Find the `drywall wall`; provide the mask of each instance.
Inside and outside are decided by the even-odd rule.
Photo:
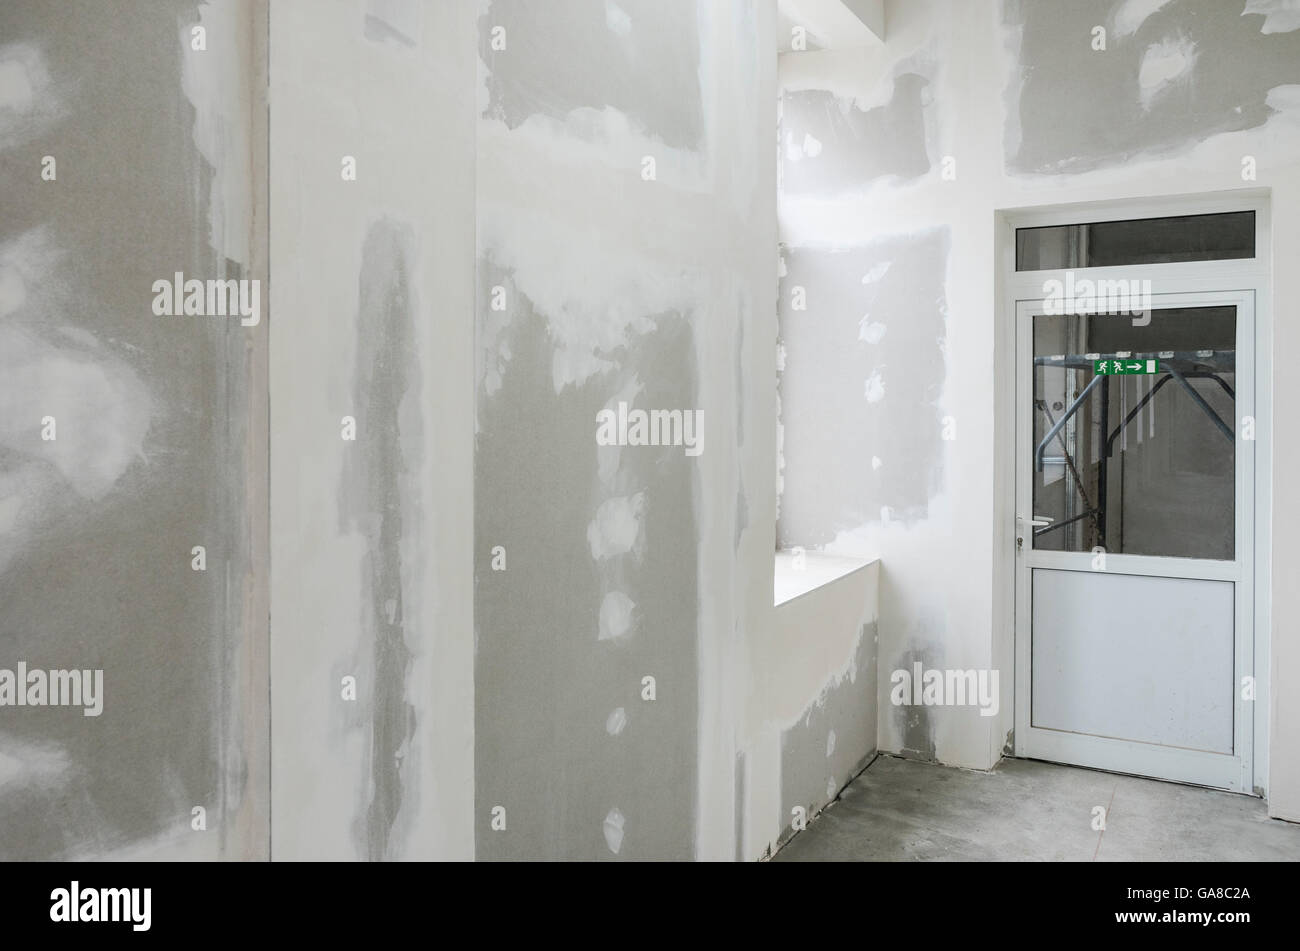
[[[773,13],[765,4],[626,1],[542,6],[517,0],[496,0],[481,7],[477,190],[478,269],[475,497],[475,839],[479,858],[670,859],[735,857],[747,791],[736,765],[745,640],[770,621],[774,503],[771,486],[774,311],[775,182],[770,150],[775,79]],[[654,410],[680,413],[698,428],[643,443],[629,415]],[[598,439],[599,413],[619,422]]]
[[[781,408],[783,486],[778,537],[779,546],[823,547],[835,541],[839,533],[873,520],[912,522],[926,518],[930,501],[942,486],[943,422],[938,403],[945,374],[944,345],[947,316],[944,277],[948,248],[948,231],[940,226],[914,235],[872,242],[850,250],[803,247],[783,250],[784,275],[778,312],[781,330],[781,372],[778,390]]]
[[[865,479],[820,500],[810,479],[792,480],[790,442],[833,445],[832,413],[794,405],[797,392],[817,393],[800,363],[788,363],[781,383],[784,454],[781,543],[823,546],[827,551],[881,558],[880,689],[887,704],[890,673],[920,659],[929,667],[1001,669],[1002,710],[991,718],[970,707],[934,707],[880,716],[880,747],[981,769],[997,761],[1012,723],[1009,609],[993,567],[1011,544],[1010,510],[995,497],[995,446],[1006,434],[994,420],[996,351],[994,210],[1004,208],[1256,188],[1269,189],[1274,222],[1291,222],[1300,212],[1300,26],[1287,4],[1175,0],[1165,3],[955,2],[887,3],[888,45],[883,49],[782,56],[782,182],[778,221],[787,256],[808,274],[805,315],[794,311],[790,274],[782,280],[782,334],[812,327],[799,341],[782,340],[787,354],[836,346],[862,354],[887,343],[900,322],[911,325],[940,306],[931,288],[940,280],[947,311],[942,340],[916,340],[890,358],[875,387],[866,382],[850,419],[874,409],[915,454],[874,464],[860,448],[842,460]],[[936,230],[947,229],[947,256],[924,264],[928,275],[883,316],[874,301],[861,300],[860,328],[844,313],[814,324],[821,288],[849,278],[832,270],[838,260],[860,269],[874,249],[884,267],[887,249]],[[1275,687],[1300,677],[1300,656],[1284,627],[1300,597],[1279,584],[1273,607],[1270,811],[1277,816],[1300,817],[1295,694]],[[873,511],[880,475],[890,464],[909,466],[909,490],[926,487],[927,503],[917,518],[897,519]],[[1280,367],[1294,339],[1295,269],[1274,266],[1274,327],[1263,326],[1264,340]],[[929,399],[890,403],[897,375],[931,364],[936,348],[943,353],[943,374]],[[1273,472],[1286,472],[1296,452],[1285,413],[1270,419]],[[1287,532],[1274,535],[1272,576],[1286,578],[1300,557]],[[872,128],[879,115],[878,146],[855,183],[844,175],[865,147],[857,130]],[[1293,260],[1300,245],[1293,228],[1274,228],[1273,262]],[[918,403],[941,424],[938,455],[916,428]],[[922,76],[927,93],[896,115],[901,79]],[[1300,503],[1282,491],[1273,495],[1275,525],[1294,523]],[[1291,406],[1299,384],[1282,375],[1273,382],[1274,405]],[[833,524],[835,537],[826,542],[815,522],[792,521],[808,511]],[[921,175],[915,160],[921,134],[927,163]],[[1095,48],[1098,27],[1105,30],[1105,49]]]
[[[344,1],[178,10],[175,27],[133,9],[138,50],[93,17],[53,45],[33,8],[6,8],[20,43],[4,49],[6,174],[39,175],[47,130],[82,115],[75,59],[139,63],[127,92],[99,82],[71,157],[140,133],[134,123],[103,133],[123,98],[196,114],[147,156],[140,182],[94,195],[122,163],[88,177],[50,214],[30,188],[6,243],[5,312],[21,374],[65,370],[72,383],[52,397],[64,437],[86,403],[112,410],[115,437],[59,456],[19,427],[14,453],[34,455],[14,484],[48,498],[7,502],[6,582],[28,588],[56,551],[75,553],[78,592],[67,598],[67,645],[80,646],[106,592],[139,608],[89,658],[105,657],[109,737],[83,729],[6,733],[4,814],[47,831],[4,843],[10,854],[358,859],[555,857],[738,857],[750,798],[780,788],[780,756],[767,773],[743,769],[747,645],[772,619],[775,316],[772,11],[740,2],[723,6],[682,3],[667,22],[651,4],[571,4],[557,19],[524,5]],[[159,337],[151,310],[99,340],[86,301],[132,297],[136,277],[267,275],[267,218],[275,278],[255,324]],[[622,405],[682,412],[684,446],[608,445],[597,439],[597,411]],[[59,326],[38,323],[56,238],[96,268],[91,281],[68,292]],[[157,275],[137,235],[109,241],[71,208],[107,208],[170,251]],[[181,538],[180,581],[159,587],[169,557],[140,544],[126,561],[103,556],[138,524],[151,543]],[[192,587],[193,526],[224,586],[206,597]],[[181,43],[198,14],[220,56],[186,64]],[[18,626],[50,617],[30,593],[5,602]],[[66,792],[67,824],[40,823],[50,789]],[[118,721],[120,663],[129,663],[133,707]],[[262,93],[269,58],[274,115],[268,138]],[[191,829],[190,800],[206,809],[206,836]],[[472,593],[496,585],[479,603],[477,665]],[[267,697],[267,602],[274,626]],[[498,24],[517,44],[492,49]],[[50,471],[71,486],[55,499]],[[828,670],[846,659],[813,652]]]
[[[924,653],[928,666],[974,669],[988,666],[988,627],[953,631],[947,617],[977,618],[988,613],[988,594],[976,579],[964,584],[974,553],[950,543],[953,530],[979,537],[988,531],[973,497],[962,511],[954,510],[976,485],[952,473],[977,467],[983,454],[974,421],[958,417],[952,387],[954,342],[970,331],[955,326],[955,309],[971,302],[954,299],[950,276],[957,237],[949,208],[922,217],[892,196],[932,190],[941,177],[941,58],[928,21],[894,23],[892,6],[888,56],[870,50],[781,57],[781,191],[779,207],[783,262],[780,297],[780,485],[778,537],[780,544],[881,559],[879,605],[879,748],[936,758],[964,765],[981,764],[987,729],[974,710],[918,708],[902,719],[888,705],[889,674]]]
[[[783,585],[796,586],[805,574],[820,578],[814,587],[778,604],[761,640],[753,639],[750,696],[761,699],[749,707],[753,722],[746,724],[747,742],[742,763],[749,805],[740,855],[745,858],[769,855],[836,797],[875,755],[877,734],[876,655],[879,564],[839,559],[822,554],[781,552],[777,554],[776,576]]]
[[[1017,81],[1007,88],[1006,167],[1014,173],[1076,173],[1120,164],[1138,157],[1175,156],[1190,144],[1218,134],[1261,129],[1278,110],[1295,109],[1294,90],[1300,45],[1294,5],[1281,2],[1182,0],[1161,3],[1117,0],[1098,10],[1085,5],[1008,0],[1001,14],[1005,35],[1018,64]],[[1089,96],[1069,98],[1071,121],[1063,122],[1059,111],[1068,87],[1089,89]],[[1066,38],[1088,35],[1089,43],[1069,42]],[[1107,31],[1094,37],[1094,26]]]
[[[472,859],[473,751],[472,528],[475,30],[472,4],[334,0],[328,4],[288,2],[272,6],[271,259],[274,272],[271,373],[274,818],[271,849],[275,859]]]
[[[266,328],[265,7],[258,3],[135,2],[49,4],[16,0],[0,7],[0,457],[0,669],[82,671],[95,694],[74,704],[0,708],[0,857],[4,859],[257,859],[268,854]],[[173,312],[156,294],[179,274],[186,280],[244,282],[250,306],[259,293],[257,318],[229,314],[204,292]]]

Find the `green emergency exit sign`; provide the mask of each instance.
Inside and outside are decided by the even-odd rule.
[[[1159,372],[1158,359],[1146,359],[1142,360],[1129,359],[1125,360],[1094,360],[1094,373],[1100,375],[1121,375],[1154,374]]]

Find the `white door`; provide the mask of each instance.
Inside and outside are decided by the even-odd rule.
[[[1016,469],[1016,753],[1021,756],[1241,791],[1251,790],[1252,719],[1242,680],[1252,670],[1253,420],[1254,292],[1158,294],[1148,315],[1052,314],[1054,301],[1022,301],[1017,304]]]

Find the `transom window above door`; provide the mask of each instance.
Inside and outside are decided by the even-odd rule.
[[[1016,271],[1123,266],[1255,258],[1255,211],[1238,211],[1222,213],[1108,221],[1020,228],[1016,229]]]

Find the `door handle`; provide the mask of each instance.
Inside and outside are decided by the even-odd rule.
[[[1024,530],[1023,525],[1027,524],[1032,527],[1039,527],[1052,524],[1054,520],[1052,517],[1035,515],[1031,518],[1026,518],[1023,516],[1017,515],[1016,547],[1018,551],[1023,549],[1024,537]]]
[[[1035,515],[1030,518],[1017,515],[1017,522],[1023,522],[1035,527],[1039,527],[1049,525],[1054,522],[1054,518],[1046,516]]]

